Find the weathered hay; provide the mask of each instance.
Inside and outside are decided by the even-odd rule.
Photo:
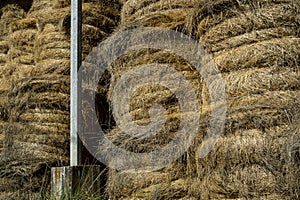
[[[121,26],[126,29],[131,28],[144,26],[147,27],[158,27],[177,30],[182,30],[187,16],[192,9],[194,5],[195,1],[179,0],[172,1],[162,0],[146,0],[138,1],[134,0],[130,0],[123,4],[121,15]]]
[[[171,141],[177,133],[180,125],[180,118],[186,115],[191,115],[191,113],[184,113],[180,112],[179,105],[175,95],[166,87],[154,84],[141,87],[136,89],[131,97],[129,113],[127,115],[133,119],[133,123],[141,125],[148,125],[151,121],[149,114],[149,109],[156,104],[162,105],[166,111],[166,124],[153,136],[144,138],[135,137],[128,135],[115,126],[106,136],[116,145],[131,152],[140,153],[150,152],[160,147],[163,147]],[[144,172],[114,171],[110,172],[109,177],[108,190],[110,197],[116,199],[121,198],[128,199],[132,198],[149,199],[155,198],[155,194],[161,199],[179,199],[185,197],[189,197],[188,189],[181,186],[187,183],[187,180],[180,180],[189,173],[186,167],[186,154],[171,165],[159,171],[143,173]],[[138,51],[131,51],[121,56],[108,70],[111,75],[111,79],[108,91],[107,98],[111,104],[112,91],[122,75],[130,70],[134,70],[142,65],[149,64],[166,64],[179,72],[184,77],[188,80],[195,92],[198,98],[200,98],[201,92],[201,81],[199,73],[185,60],[168,52],[154,49],[147,49]],[[172,79],[173,74],[167,73],[162,75]],[[166,175],[169,179],[163,179]]]
[[[300,77],[298,72],[299,60],[299,5],[293,1],[285,0],[267,0],[245,1],[225,0],[204,2],[200,0],[187,24],[187,28],[191,36],[201,41],[212,55],[215,62],[223,77],[227,98],[227,115],[225,121],[224,135],[218,139],[212,151],[204,158],[200,158],[201,142],[206,135],[205,131],[213,108],[207,88],[211,87],[216,90],[220,82],[204,83],[202,90],[202,101],[201,126],[204,132],[198,135],[198,147],[195,154],[198,180],[194,180],[194,187],[201,188],[199,194],[203,199],[266,198],[293,198],[295,192],[299,194],[296,186],[293,193],[287,186],[299,183],[298,178],[291,179],[286,170],[287,166],[294,177],[298,172],[296,161],[290,158],[287,147],[293,134],[291,121],[300,121],[296,116],[300,109],[299,96]]]
[[[218,54],[215,54],[215,62],[219,67],[220,72],[226,72],[244,69],[250,68],[273,67],[284,67],[297,66],[299,62],[299,38],[291,37],[284,37],[280,39],[273,39],[265,41],[259,42],[253,44],[241,46],[227,51],[223,51]],[[235,56],[238,54],[240,56]]]
[[[11,23],[10,26],[10,32],[14,32],[19,30],[30,29],[37,29],[37,22],[35,18],[25,18],[23,19],[17,20]]]
[[[57,6],[57,0],[33,0],[31,7],[27,13],[23,12],[21,16],[14,17],[12,12],[7,8],[10,13],[3,12],[0,23],[6,25],[3,37],[1,28],[0,43],[1,62],[4,67],[0,66],[0,71],[4,71],[0,78],[1,82],[0,91],[1,133],[5,132],[4,149],[0,163],[0,193],[7,199],[44,199],[42,189],[48,192],[50,179],[50,167],[67,165],[69,158],[69,131],[69,106],[70,42],[68,29],[70,28],[70,5]],[[85,39],[83,43],[84,55],[88,54],[90,49],[95,46],[111,33],[118,22],[120,8],[118,2],[114,5],[109,1],[86,1],[83,5],[83,34]],[[8,110],[3,108],[2,100],[10,103]],[[11,16],[12,20],[7,19],[2,23],[3,15]],[[2,118],[6,120],[5,128],[2,129]],[[4,60],[4,55],[8,58]]]
[[[143,153],[150,152],[157,148],[165,146],[176,134],[179,128],[180,118],[191,113],[181,113],[175,96],[169,89],[158,85],[149,85],[136,90],[131,98],[129,116],[133,118],[134,123],[141,125],[147,125],[150,123],[149,108],[156,104],[162,105],[166,111],[166,123],[155,136],[146,138],[132,137],[123,132],[117,127],[112,127],[112,130],[107,133],[107,137],[116,145],[127,150],[138,153]],[[189,182],[186,178],[190,172],[187,166],[187,154],[186,154],[166,168],[154,172],[124,171],[110,171],[107,190],[111,198],[116,199],[193,199],[192,195],[189,194]],[[194,1],[164,1],[152,0],[140,1],[130,0],[122,3],[124,3],[121,15],[121,24],[120,29],[128,29],[138,27],[158,27],[176,30],[182,30],[189,11],[194,7]],[[130,70],[134,70],[140,66],[146,64],[166,64],[176,70],[186,78],[192,86],[198,98],[200,99],[201,91],[201,81],[199,73],[187,62],[181,58],[168,52],[152,49],[147,49],[138,51],[130,51],[120,57],[110,68],[111,81],[107,93],[107,97],[110,103],[112,92],[117,82],[121,76]],[[173,74],[165,74],[165,76],[172,78]]]
[[[18,64],[33,65],[34,63],[34,41],[36,37],[37,31],[38,30],[32,29],[24,29],[26,30],[21,29],[23,30],[18,30],[9,35],[8,40],[10,42],[11,46],[8,52],[7,51],[8,58],[8,62],[16,63]]]
[[[0,34],[0,83],[1,81],[0,90],[0,155],[3,156],[4,133],[7,127],[8,121],[8,117],[9,113],[8,111],[9,103],[7,94],[10,87],[11,81],[9,77],[13,71],[10,67],[5,64],[9,61],[9,52],[10,49],[13,45],[8,38],[8,34],[11,33],[10,26],[14,21],[21,19],[25,16],[25,12],[22,8],[15,4],[8,4],[3,7],[1,5],[0,16],[0,25],[1,29]]]
[[[65,71],[64,69],[69,68],[70,50],[70,43],[69,38],[63,31],[59,31],[59,27],[51,24],[46,24],[43,30],[39,32],[36,40],[35,41],[35,61],[37,64],[35,67],[33,74],[41,74],[48,70],[49,73],[53,72],[52,69],[54,69],[58,74],[60,70]]]
[[[16,4],[10,4],[6,5],[2,8],[0,13],[2,13],[0,21],[1,29],[1,37],[6,36],[9,34],[10,30],[10,23],[14,22],[16,20],[24,18],[26,14],[24,10]]]
[[[27,78],[16,81],[9,93],[11,105],[10,114],[10,121],[5,133],[5,147],[4,154],[1,165],[1,177],[5,177],[9,179],[11,183],[18,181],[18,186],[8,184],[5,191],[10,191],[14,193],[19,190],[25,191],[32,196],[37,190],[41,188],[41,184],[45,184],[45,189],[48,184],[49,176],[49,166],[59,166],[68,162],[68,151],[65,146],[68,146],[69,130],[69,77],[61,75],[46,75]],[[12,168],[3,168],[4,165],[11,166],[15,166]],[[10,176],[10,174],[15,174],[15,176]]]
[[[54,25],[58,25],[60,20],[71,12],[69,7],[58,9],[54,9],[53,6],[55,2],[55,0],[44,0],[46,1],[34,0],[31,8],[27,14],[27,18],[32,18],[36,19],[37,23],[37,27],[39,31],[42,31],[45,25],[49,23]]]
[[[281,24],[285,24],[285,20],[287,20],[287,23],[285,27],[291,26],[292,22],[297,22],[297,17],[291,17],[298,13],[296,7],[297,3],[290,0],[263,0],[247,1],[225,0],[220,0],[212,2],[208,1],[199,0],[193,14],[190,17],[190,19],[187,24],[189,31],[193,35],[198,37],[202,37],[206,32],[217,27],[223,23],[224,25],[227,20],[236,20],[231,22],[237,23],[236,26],[230,26],[229,22],[228,25],[224,31],[227,31],[229,27],[239,31],[241,33],[233,32],[233,36],[243,33],[255,30],[261,29],[265,29],[273,27],[277,25],[277,27]],[[227,33],[222,36],[227,37],[232,36]],[[252,10],[256,10],[256,12],[249,12]],[[216,36],[216,41],[220,38]],[[244,21],[248,18],[248,22]],[[238,18],[242,19],[239,22]],[[272,7],[272,6],[274,6],[274,11]],[[277,12],[280,10],[282,12]]]
[[[182,199],[182,197],[188,196],[188,192],[189,184],[188,178],[182,179],[182,174],[187,173],[186,169],[185,160],[182,158],[178,160],[177,159],[176,163],[166,167],[162,170],[154,172],[148,172],[136,170],[132,170],[120,171],[110,170],[108,184],[108,188],[110,188],[110,198],[115,199],[156,199],[154,198],[163,199]]]
[[[6,40],[2,40],[4,41],[0,41],[0,53],[2,54],[6,54],[8,52],[9,48],[9,46],[10,46],[8,41]]]

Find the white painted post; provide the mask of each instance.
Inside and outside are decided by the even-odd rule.
[[[81,91],[80,93],[81,84],[80,73],[79,75],[78,70],[81,65],[81,53],[82,19],[82,0],[71,0],[71,82],[70,109],[70,166],[76,166],[81,164],[81,143],[78,134],[81,129],[80,125],[81,123]]]

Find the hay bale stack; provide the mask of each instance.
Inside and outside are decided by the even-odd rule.
[[[11,26],[11,32],[8,39],[10,44],[10,48],[8,52],[8,56],[7,61],[13,65],[15,64],[16,66],[16,70],[18,70],[26,76],[32,69],[34,64],[34,42],[36,38],[37,33],[35,20],[33,19],[21,19],[23,20],[18,20],[12,23]]]
[[[157,85],[147,85],[136,90],[131,98],[129,116],[133,118],[133,123],[140,125],[147,125],[151,122],[149,114],[149,109],[156,104],[163,106],[166,111],[166,122],[162,129],[154,136],[144,138],[142,137],[135,137],[128,135],[117,127],[113,127],[112,130],[107,133],[107,137],[116,145],[130,151],[137,153],[143,153],[150,152],[157,148],[163,147],[173,139],[179,129],[180,117],[188,114],[180,112],[178,101],[173,93],[167,88]],[[107,190],[111,199],[173,199],[192,198],[189,192],[189,180],[188,175],[190,172],[186,165],[187,163],[187,153],[172,164],[160,170],[152,172],[144,172],[137,170],[126,170],[120,171],[110,170]],[[121,21],[120,30],[124,30],[137,27],[157,27],[175,30],[184,31],[184,25],[187,15],[193,8],[195,1],[186,1],[182,0],[176,1],[142,0],[144,1],[129,0],[122,2]],[[111,79],[107,97],[111,104],[112,92],[118,81],[122,75],[131,70],[135,70],[142,65],[147,64],[165,64],[176,70],[186,78],[196,91],[196,95],[200,100],[201,90],[201,82],[199,73],[187,62],[183,59],[162,50],[148,49],[137,51],[131,51],[123,55],[111,66],[109,71]],[[172,73],[165,76],[172,77]]]
[[[0,20],[0,25],[1,29],[0,36],[0,83],[1,81],[0,90],[0,154],[2,153],[4,137],[4,131],[6,127],[8,119],[8,106],[9,104],[7,94],[10,87],[11,80],[10,75],[14,70],[7,66],[7,62],[9,62],[8,58],[8,54],[10,49],[12,45],[8,35],[11,33],[10,26],[14,21],[22,19],[25,15],[24,10],[15,4],[8,4],[1,8],[0,13],[1,13]]]
[[[6,144],[4,154],[1,165],[1,177],[9,180],[5,187],[5,191],[15,194],[22,190],[25,195],[31,196],[35,193],[39,195],[39,190],[44,189],[49,189],[49,167],[65,165],[68,163],[69,123],[69,77],[61,75],[47,75],[21,79],[15,83],[9,94],[9,99],[11,103],[10,118],[10,122],[5,134],[5,138]]]
[[[185,20],[189,13],[191,12],[196,1],[194,0],[176,0],[172,1],[166,0],[127,0],[124,4],[122,8],[121,17],[121,25],[125,27],[122,28],[131,28],[144,26],[145,27],[158,27],[176,30],[183,31]]]
[[[57,6],[57,0],[34,0],[28,12],[22,15],[22,19],[17,20],[9,24],[8,30],[10,47],[6,50],[6,43],[1,43],[1,53],[7,51],[9,59],[5,66],[10,70],[6,72],[11,87],[8,98],[10,105],[9,116],[7,116],[8,123],[5,133],[5,148],[3,158],[0,164],[0,195],[4,195],[6,199],[17,199],[21,198],[32,199],[45,198],[40,196],[49,192],[50,174],[50,167],[67,165],[69,157],[69,112],[70,36],[70,5],[62,6]],[[94,1],[83,4],[83,20],[84,24],[83,31],[84,37],[87,41],[83,42],[85,55],[105,37],[112,32],[119,14],[118,6],[112,5],[108,7]]]
[[[156,135],[147,137],[137,136],[135,137],[123,132],[120,128],[114,127],[106,136],[116,145],[129,151],[137,153],[146,153],[163,147],[171,141],[178,132],[180,124],[180,119],[186,115],[190,115],[192,113],[184,113],[180,110],[178,100],[176,96],[170,89],[160,85],[152,84],[138,87],[131,97],[130,106],[130,112],[125,114],[132,118],[134,123],[143,126],[148,125],[151,121],[149,114],[149,109],[156,104],[163,106],[166,111],[166,123],[157,131]],[[126,170],[120,171],[110,170],[108,185],[108,190],[110,198],[117,199],[123,198],[128,199],[136,198],[141,199],[151,199],[155,198],[162,199],[174,199],[189,198],[189,180],[187,177],[190,172],[186,165],[187,163],[187,155],[184,155],[172,164],[160,170],[152,172],[145,172],[137,170]],[[112,104],[112,92],[116,84],[125,73],[131,70],[135,70],[142,65],[149,64],[166,64],[180,73],[185,77],[193,88],[198,98],[200,98],[201,92],[199,89],[201,85],[200,75],[193,67],[193,66],[183,59],[171,53],[160,50],[149,49],[138,51],[132,51],[124,55],[115,63],[110,67],[111,79],[110,85],[108,91],[108,99]],[[169,73],[161,76],[171,77],[174,75]]]
[[[63,74],[68,75],[70,71],[70,41],[68,36],[62,31],[60,31],[58,25],[54,25],[49,23],[44,26],[43,30],[38,32],[37,38],[35,42],[35,60],[36,64],[33,74]]]
[[[199,196],[205,199],[214,198],[266,198],[270,195],[281,196],[288,199],[293,195],[286,186],[292,183],[286,180],[286,165],[295,165],[288,159],[286,147],[289,143],[292,128],[291,121],[296,120],[295,115],[300,111],[299,92],[300,79],[299,68],[300,59],[299,54],[300,45],[299,30],[300,15],[298,2],[288,0],[274,0],[238,1],[233,0],[205,1],[199,0],[194,12],[191,16],[187,26],[191,36],[201,41],[212,55],[221,73],[225,83],[228,109],[225,124],[224,136],[218,139],[216,145],[206,158],[199,158],[200,144],[196,151],[197,174],[199,178],[194,184],[200,189]],[[208,120],[212,109],[208,92],[208,85],[213,83],[208,83],[202,87],[202,119]],[[296,176],[297,172],[296,168],[289,168],[290,172]],[[199,137],[199,144],[203,140]],[[265,179],[257,182],[261,177]],[[300,180],[291,180],[295,183]]]
[[[70,52],[70,1],[48,1],[47,6],[40,2],[37,1],[37,6],[41,3],[40,10],[32,8],[29,12],[28,16],[32,17],[33,15],[38,21],[38,27],[39,31],[35,45],[36,50],[35,53],[36,68],[34,74],[42,73],[69,74],[70,72],[69,66]],[[119,7],[116,5],[112,5],[105,2],[95,2],[92,1],[82,4],[82,15],[83,19],[82,32],[83,36],[82,45],[82,51],[83,60],[88,54],[92,48],[96,46],[110,34],[111,34],[118,21],[119,15]]]
[[[8,35],[10,31],[10,27],[9,27],[11,23],[19,19],[21,19],[25,17],[26,16],[26,12],[19,6],[16,4],[8,4],[1,8],[1,12],[0,13],[2,13],[0,22],[1,28],[1,38],[3,38],[7,36]]]

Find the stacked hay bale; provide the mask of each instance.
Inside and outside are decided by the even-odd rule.
[[[158,27],[170,29],[174,30],[183,31],[184,26],[186,18],[190,12],[196,1],[194,0],[176,0],[172,1],[164,0],[140,0],[142,1],[134,0],[128,0],[124,2],[121,14],[121,27],[123,26],[127,28],[142,27],[140,26],[149,27]]]
[[[130,106],[130,111],[126,114],[133,119],[133,123],[143,126],[147,126],[151,121],[149,114],[149,109],[156,104],[163,106],[166,111],[166,122],[156,135],[149,137],[137,137],[131,136],[124,132],[119,127],[115,127],[107,133],[108,139],[118,146],[129,151],[137,153],[147,153],[165,146],[172,140],[179,130],[180,122],[180,118],[187,114],[180,111],[178,100],[176,96],[170,89],[160,85],[152,84],[144,86],[138,87],[131,97]],[[189,193],[189,170],[186,165],[187,161],[187,153],[173,163],[160,170],[155,171],[131,170],[110,170],[107,189],[111,199],[180,199],[187,198],[192,199]],[[124,30],[137,27],[157,27],[183,31],[185,21],[188,14],[193,8],[195,1],[184,1],[146,0],[140,1],[132,0],[124,1],[121,14],[121,24],[118,30]],[[108,99],[112,105],[112,95],[114,88],[123,75],[130,71],[138,70],[142,65],[153,64],[162,64],[174,69],[189,81],[195,91],[198,98],[200,97],[200,83],[199,75],[192,65],[180,57],[169,52],[157,49],[144,49],[140,50],[134,50],[127,52],[118,59],[109,69],[111,80],[107,96]],[[172,77],[170,73],[161,76]]]
[[[204,158],[200,158],[200,144],[196,151],[197,174],[198,179],[194,181],[193,192],[204,199],[219,198],[223,199],[244,198],[275,199],[298,198],[299,188],[294,186],[300,181],[289,177],[291,176],[298,177],[298,170],[293,160],[289,159],[287,147],[290,141],[293,127],[291,121],[297,121],[296,116],[300,109],[299,92],[300,81],[299,66],[300,59],[299,55],[300,43],[299,32],[300,22],[299,3],[291,0],[267,0],[245,1],[228,0],[208,1],[199,0],[194,12],[189,21],[188,28],[193,37],[200,40],[211,54],[221,73],[226,87],[227,103],[228,108],[225,125],[224,135],[218,139],[212,151]],[[210,97],[207,90],[211,83],[207,83],[203,86],[202,99],[203,103],[201,116],[204,120],[208,118],[213,108],[210,104]],[[202,140],[199,136],[199,145]]]
[[[50,167],[67,165],[69,158],[69,123],[70,55],[70,32],[68,31],[70,27],[70,6],[68,2],[63,5],[57,0],[34,0],[30,9],[25,18],[14,23],[11,27],[14,32],[11,36],[14,49],[22,50],[23,55],[17,53],[18,57],[13,54],[9,57],[12,63],[17,63],[22,67],[31,63],[29,73],[25,73],[20,77],[15,77],[12,88],[9,93],[10,108],[9,125],[5,133],[5,153],[1,165],[1,176],[5,178],[6,187],[6,192],[11,192],[10,198],[41,198],[41,195],[46,194],[49,188],[50,179]],[[113,27],[118,23],[115,20],[119,15],[117,7],[112,7],[106,8],[104,4],[91,1],[83,4],[84,39],[83,46],[85,56],[92,47],[97,45],[106,36],[113,31]],[[18,38],[16,33],[22,34],[22,38]],[[35,34],[31,38],[30,32]],[[20,68],[21,73],[26,70]],[[87,32],[84,27],[89,27]],[[94,30],[92,35],[90,29]],[[25,52],[27,57],[24,60]],[[22,31],[19,29],[27,29]]]
[[[25,13],[22,8],[15,4],[8,4],[1,8],[0,24],[1,28],[0,37],[0,78],[1,82],[0,91],[0,152],[2,152],[4,135],[4,130],[6,126],[8,118],[8,100],[7,93],[10,87],[11,77],[9,77],[14,70],[9,67],[6,63],[9,62],[8,58],[8,54],[10,49],[12,45],[10,42],[9,34],[14,30],[10,30],[10,26],[13,21],[19,20],[25,17]]]

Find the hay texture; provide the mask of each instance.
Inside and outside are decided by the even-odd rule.
[[[8,127],[5,132],[5,146],[4,155],[1,164],[1,178],[6,178],[10,181],[5,185],[5,191],[15,194],[19,191],[24,191],[27,195],[32,193],[32,195],[43,187],[46,189],[49,181],[49,167],[65,165],[68,163],[68,155],[69,131],[69,91],[68,84],[69,80],[68,76],[49,75],[39,77],[25,78],[16,82],[9,94],[9,99],[11,103],[10,116],[10,121]],[[18,181],[17,185],[13,184]]]
[[[149,109],[153,106],[157,104],[161,105],[166,111],[166,122],[156,135],[149,137],[133,137],[125,133],[112,122],[110,126],[112,129],[107,133],[107,137],[116,145],[130,151],[137,153],[147,153],[164,146],[172,140],[178,131],[180,123],[180,118],[190,114],[180,112],[179,105],[175,95],[167,88],[160,85],[153,84],[138,88],[133,94],[130,101],[130,111],[126,114],[133,119],[133,123],[143,126],[148,125],[151,121],[149,114]],[[111,199],[174,199],[193,198],[189,193],[189,179],[187,178],[190,171],[187,167],[187,153],[172,164],[160,170],[152,172],[145,172],[137,170],[124,170],[122,171],[110,170],[107,190]],[[157,27],[182,31],[188,14],[193,8],[195,1],[156,1],[144,0],[142,1],[131,0],[124,1],[121,14],[121,23],[118,30],[130,29],[137,27]],[[181,75],[187,79],[196,93],[197,98],[200,99],[201,91],[201,81],[200,76],[190,63],[179,57],[168,52],[154,49],[145,49],[138,51],[130,51],[121,56],[113,65],[109,67],[109,72],[111,77],[107,91],[102,96],[106,95],[110,105],[112,104],[111,100],[113,90],[122,75],[132,70],[137,70],[141,65],[148,64],[164,64],[178,71]],[[165,74],[164,76],[172,78],[173,74]]]
[[[180,122],[180,118],[191,114],[180,112],[179,104],[174,93],[164,86],[154,84],[150,85],[142,86],[135,91],[131,97],[130,106],[130,111],[126,114],[132,117],[133,123],[143,126],[148,125],[151,121],[149,114],[149,109],[156,104],[163,106],[166,111],[166,122],[161,129],[157,131],[157,134],[150,137],[132,137],[115,126],[107,135],[108,139],[118,146],[132,152],[139,153],[146,153],[165,146],[172,140],[179,130]],[[126,199],[156,199],[178,199],[190,197],[188,192],[189,184],[187,177],[189,173],[187,166],[187,153],[172,164],[158,171],[150,172],[144,172],[136,170],[130,171],[131,170],[120,171],[110,170],[108,185],[108,191],[110,198],[117,199],[123,198]],[[186,78],[199,99],[201,94],[200,88],[201,84],[200,76],[190,64],[181,58],[168,52],[152,49],[147,49],[139,51],[132,51],[124,55],[119,59],[110,67],[111,79],[107,96],[111,105],[112,91],[123,74],[131,70],[135,70],[143,64],[165,64],[177,70],[182,76]],[[169,73],[161,75],[171,78],[173,75]]]
[[[0,89],[0,147],[0,154],[2,154],[4,139],[4,130],[6,129],[8,118],[8,111],[9,103],[7,94],[9,89],[10,89],[11,79],[9,76],[13,73],[14,70],[10,68],[7,64],[10,60],[11,52],[11,48],[16,44],[12,44],[10,39],[10,35],[12,32],[11,28],[11,24],[25,17],[25,13],[22,8],[15,4],[9,4],[3,6],[0,11],[0,25],[1,29],[0,36],[0,80],[1,84]]]
[[[124,26],[125,29],[137,27],[158,27],[176,30],[183,31],[184,23],[185,25],[185,20],[188,15],[193,9],[193,7],[196,1],[194,0],[176,0],[172,1],[166,0],[129,0],[124,3],[122,8],[121,17],[121,26]]]
[[[223,77],[226,90],[228,108],[226,117],[224,135],[218,139],[212,151],[204,158],[199,158],[202,135],[198,140],[199,146],[196,150],[197,177],[201,177],[193,184],[198,184],[199,194],[203,199],[263,198],[293,198],[296,192],[287,186],[297,184],[300,180],[291,180],[286,173],[286,167],[289,166],[289,173],[297,177],[298,169],[294,167],[295,163],[287,155],[289,151],[287,147],[291,139],[293,126],[290,122],[300,123],[296,115],[300,111],[299,92],[300,79],[299,68],[299,41],[299,5],[296,1],[282,0],[263,0],[249,1],[222,0],[218,1],[199,1],[187,24],[187,28],[191,36],[199,40],[213,56],[214,61],[218,67]],[[216,83],[204,83],[202,90],[202,119],[208,119],[213,108],[210,104],[210,99],[207,88]]]
[[[50,167],[67,165],[69,161],[69,108],[70,70],[70,1],[50,0],[33,0],[30,4],[30,8],[26,12],[16,5],[8,5],[1,10],[0,61],[0,78],[1,82],[0,91],[0,111],[1,115],[0,124],[1,132],[5,133],[3,154],[0,165],[0,196],[6,199],[35,199],[44,198],[43,194],[49,193],[50,173]],[[111,33],[118,22],[120,8],[117,1],[113,3],[101,1],[83,1],[83,58],[88,54],[90,50]],[[9,109],[3,110],[7,106]],[[0,135],[0,140],[4,138]]]

